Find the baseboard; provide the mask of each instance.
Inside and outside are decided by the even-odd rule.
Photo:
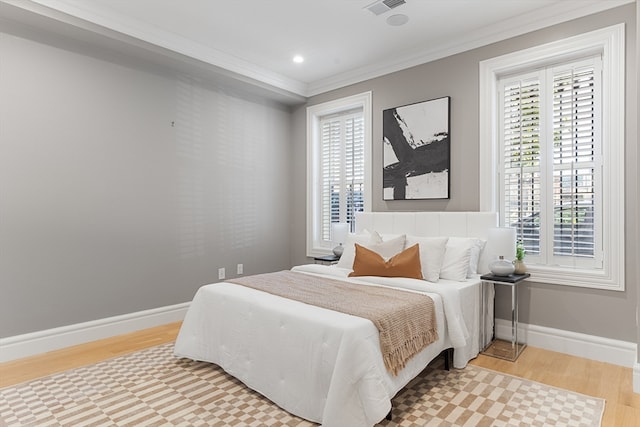
[[[190,302],[163,307],[71,325],[4,338],[0,338],[0,362],[4,362],[97,340],[183,320]]]
[[[4,362],[131,332],[183,320],[190,303],[183,303],[174,305],[117,316],[0,339],[0,362]],[[633,382],[634,392],[640,393],[640,364],[636,362],[636,344],[628,342],[534,325],[520,323],[518,329],[519,339],[529,345],[576,356],[633,368]],[[501,319],[496,319],[496,337],[502,339],[511,339],[511,322]]]
[[[631,368],[636,364],[637,358],[636,343],[617,340],[568,331],[534,325],[519,323],[518,332],[518,339],[528,345],[585,358]],[[495,326],[496,338],[511,340],[511,322],[503,319],[496,319]]]

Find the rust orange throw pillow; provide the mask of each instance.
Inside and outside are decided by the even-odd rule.
[[[387,261],[377,253],[356,243],[355,246],[355,257],[353,265],[353,272],[349,274],[350,277],[361,276],[403,277],[419,279],[423,279],[421,268],[420,258],[419,245],[417,244],[395,255]]]

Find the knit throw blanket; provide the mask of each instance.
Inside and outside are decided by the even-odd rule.
[[[226,281],[290,299],[328,309],[368,319],[373,322],[379,331],[380,345],[386,369],[395,376],[412,357],[438,338],[433,300],[427,295],[382,287],[361,285],[289,271],[276,272],[232,279]]]

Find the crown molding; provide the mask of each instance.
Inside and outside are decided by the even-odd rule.
[[[469,33],[461,35],[456,39],[443,41],[430,48],[408,51],[388,61],[383,61],[329,77],[308,84],[271,71],[265,68],[237,57],[195,42],[175,34],[155,28],[137,20],[96,11],[88,1],[78,7],[63,0],[0,0],[0,6],[4,3],[72,25],[110,37],[116,40],[128,42],[122,36],[147,43],[205,63],[221,70],[220,72],[234,75],[240,80],[257,82],[293,94],[294,98],[309,97],[412,67],[514,37],[550,26],[634,2],[636,0],[586,0],[578,8],[566,2],[557,2],[554,6]]]
[[[5,4],[69,25],[105,36],[117,41],[135,45],[141,41],[221,69],[226,75],[233,74],[242,80],[250,79],[299,96],[306,96],[307,84],[269,70],[235,56],[201,44],[167,31],[160,30],[135,19],[96,11],[89,2],[84,3],[81,8],[61,0],[0,0],[0,5]]]
[[[307,90],[307,96],[312,96],[416,66],[525,34],[551,26],[600,12],[634,2],[636,0],[612,0],[608,1],[594,0],[581,4],[578,9],[564,2],[559,2],[551,7],[495,25],[482,28],[477,31],[465,34],[456,39],[444,41],[435,47],[431,48],[408,51],[391,60],[353,70],[310,83]]]

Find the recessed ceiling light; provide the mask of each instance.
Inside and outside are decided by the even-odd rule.
[[[409,17],[407,15],[401,14],[396,14],[389,16],[386,20],[387,23],[392,26],[400,26],[405,24],[409,21]]]
[[[301,63],[304,62],[304,57],[301,56],[301,55],[297,55],[293,57],[293,62],[297,63]]]

